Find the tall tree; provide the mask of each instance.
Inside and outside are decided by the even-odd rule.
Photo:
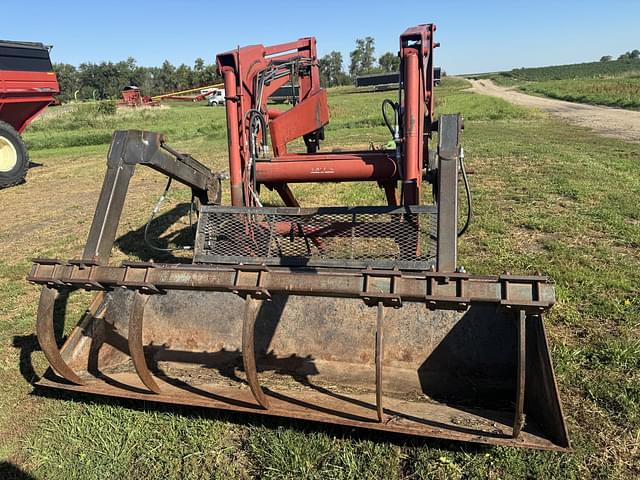
[[[62,100],[68,101],[73,99],[75,93],[80,87],[78,72],[74,65],[61,63],[53,64],[53,68],[56,73],[61,92],[60,96]]]
[[[387,52],[379,57],[378,62],[380,69],[384,72],[388,73],[395,72],[399,71],[400,65],[400,60],[399,56],[391,52]]]
[[[350,54],[351,64],[350,62],[349,72],[352,77],[369,73],[373,70],[375,49],[375,40],[371,37],[366,37],[365,39],[356,39],[356,47]]]
[[[342,54],[337,51],[333,51],[319,59],[319,65],[321,80],[326,86],[335,86],[343,84],[346,76],[342,70],[343,62]]]

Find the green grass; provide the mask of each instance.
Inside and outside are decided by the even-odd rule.
[[[170,102],[170,108],[164,106],[139,109],[120,108],[116,115],[106,115],[97,113],[89,104],[72,104],[61,107],[53,107],[53,112],[34,122],[30,127],[25,139],[30,151],[36,150],[109,144],[114,129],[133,129],[161,131],[174,141],[205,137],[209,139],[226,139],[226,120],[223,108],[206,108],[201,106],[201,115],[194,115],[193,105],[189,102]],[[59,114],[54,110],[63,109]]]
[[[624,61],[617,60],[606,62],[593,62],[543,67],[512,69],[514,70],[489,75],[499,81],[508,82],[512,81],[521,82],[538,82],[554,80],[563,80],[597,78],[604,78],[619,77],[640,72],[640,60],[626,60]]]
[[[32,362],[36,374],[43,372],[47,361],[34,348],[33,326],[38,290],[24,281],[32,256],[74,257],[82,250],[103,173],[110,129],[143,128],[169,132],[173,143],[216,169],[227,169],[223,110],[181,103],[169,109],[127,112],[115,116],[69,119],[65,116],[36,122],[26,135],[33,161],[44,165],[30,171],[27,185],[0,192],[0,208],[15,214],[0,223],[0,403],[0,458],[42,479],[101,478],[253,478],[274,479],[329,478],[442,479],[483,478],[510,479],[637,478],[640,474],[640,212],[636,206],[640,193],[640,145],[596,137],[589,131],[563,124],[537,112],[465,91],[466,82],[448,79],[437,91],[440,111],[466,113],[464,143],[475,202],[476,221],[460,244],[460,263],[473,273],[528,272],[539,270],[555,279],[558,302],[546,320],[561,395],[575,453],[559,454],[429,440],[404,439],[326,426],[223,414],[195,409],[154,407],[150,404],[110,401],[100,402],[87,398],[29,396],[28,367]],[[326,150],[342,146],[359,148],[386,143],[390,137],[380,118],[380,101],[393,93],[353,94],[343,88],[330,92],[332,122],[327,131]],[[140,168],[133,180],[119,233],[141,227],[164,183],[161,175]],[[375,185],[301,185],[293,187],[304,203],[381,203],[384,197]],[[87,296],[73,296],[68,317],[75,320],[87,305]],[[167,208],[188,198],[188,191],[179,189],[170,197]],[[84,145],[78,143],[91,131],[103,132]],[[0,464],[0,479],[10,472]]]
[[[514,86],[527,93],[575,102],[631,109],[640,109],[640,60],[616,61],[600,62],[533,68],[524,68],[482,76],[479,78],[489,78],[499,85],[506,86]]]
[[[602,105],[632,109],[640,109],[640,74],[633,76],[626,76],[621,78],[591,79],[559,80],[530,83],[522,85],[520,89],[528,93],[539,94],[550,97],[575,102]]]

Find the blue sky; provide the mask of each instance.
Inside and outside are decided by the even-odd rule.
[[[376,39],[376,54],[398,50],[398,35],[407,27],[421,23],[435,22],[438,26],[437,38],[442,44],[436,63],[442,65],[448,73],[467,73],[508,69],[519,67],[591,61],[608,54],[616,56],[625,51],[640,47],[640,0],[591,0],[467,1],[445,0],[420,2],[399,0],[288,2],[278,0],[214,2],[198,0],[170,1],[161,0],[84,2],[67,0],[18,2],[3,0],[0,10],[3,19],[0,39],[40,41],[54,45],[53,61],[77,64],[87,61],[120,60],[132,55],[142,66],[160,65],[165,58],[175,64],[192,64],[195,58],[202,57],[209,63],[214,63],[216,53],[228,50],[238,45],[279,43],[305,36],[317,36],[320,56],[334,49],[342,52],[346,62],[357,37],[372,36]]]

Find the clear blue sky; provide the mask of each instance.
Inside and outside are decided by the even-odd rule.
[[[280,43],[304,36],[317,36],[320,56],[334,49],[341,51],[346,62],[357,37],[372,36],[376,39],[376,54],[398,50],[398,35],[407,27],[421,23],[435,22],[438,26],[437,38],[442,44],[436,63],[442,65],[448,73],[467,73],[510,69],[515,67],[570,63],[596,60],[605,55],[616,55],[640,46],[640,0],[560,0],[410,1],[398,0],[291,2],[277,0],[210,2],[199,0],[168,1],[164,0],[83,2],[67,0],[23,2],[4,0],[0,8],[3,21],[0,35],[2,39],[40,41],[54,45],[52,56],[54,61],[75,64],[88,61],[119,60],[132,56],[143,66],[158,66],[166,59],[175,64],[192,64],[195,58],[202,57],[209,63],[215,62],[215,54],[239,45]]]

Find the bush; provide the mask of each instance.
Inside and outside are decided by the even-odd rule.
[[[112,115],[116,114],[117,108],[117,102],[114,100],[103,100],[96,103],[96,113],[104,115]]]

